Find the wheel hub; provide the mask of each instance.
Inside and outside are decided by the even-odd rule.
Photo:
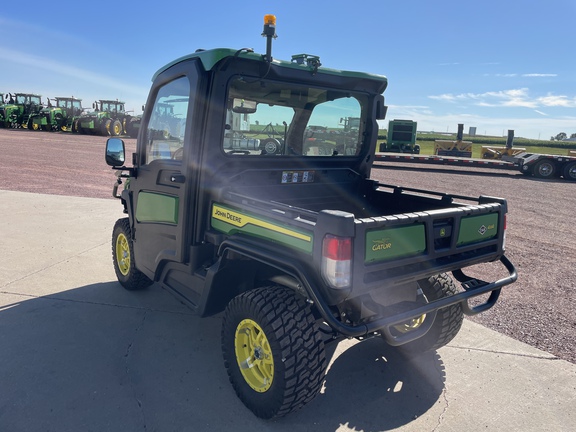
[[[262,393],[268,390],[272,386],[274,371],[274,363],[272,353],[269,342],[262,328],[254,321],[250,319],[245,319],[239,323],[235,335],[235,350],[237,362],[243,377],[247,384],[255,391]]]
[[[128,242],[128,240],[124,234],[120,234],[117,238],[116,243],[116,258],[119,269],[123,276],[127,276],[129,272],[130,268],[130,252]]]
[[[415,330],[420,327],[423,323],[426,317],[426,314],[423,314],[423,315],[400,324],[394,326],[395,329],[401,333],[406,333]]]

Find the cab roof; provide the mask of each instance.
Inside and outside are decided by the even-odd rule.
[[[218,62],[226,58],[238,57],[251,60],[265,62],[264,55],[244,50],[238,50],[227,48],[218,48],[207,50],[199,50],[194,53],[181,57],[169,63],[157,71],[153,76],[152,82],[164,71],[177,64],[191,59],[198,58],[206,71],[212,70]],[[298,70],[309,70],[319,74],[337,75],[346,77],[366,79],[381,82],[385,90],[387,85],[387,79],[385,76],[363,72],[332,69],[320,66],[316,67],[313,61],[308,63],[307,59],[317,59],[319,65],[319,58],[305,54],[300,54],[293,57],[292,61],[272,59],[272,64],[280,67]]]

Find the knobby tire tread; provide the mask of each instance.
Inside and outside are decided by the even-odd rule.
[[[457,335],[461,328],[463,321],[463,312],[460,304],[456,304],[438,310],[432,328],[422,337],[399,347],[401,350],[410,354],[418,354],[422,352],[436,350],[446,345]],[[447,274],[443,273],[429,278],[422,282],[421,288],[429,301],[436,300],[447,296],[456,294],[458,291],[452,279]]]
[[[322,385],[326,368],[326,361],[323,342],[309,305],[289,289],[280,287],[268,287],[251,290],[240,295],[231,302],[224,317],[223,326],[222,346],[226,367],[232,384],[240,399],[259,417],[267,419],[283,416],[302,407],[313,399],[318,393]],[[259,308],[263,323],[267,329],[272,329],[273,335],[267,333],[268,339],[275,339],[281,351],[273,354],[277,365],[276,359],[280,359],[284,370],[283,377],[275,377],[275,379],[281,378],[283,382],[281,394],[269,396],[276,401],[264,407],[254,406],[245,394],[246,386],[244,382],[239,383],[234,380],[230,368],[237,368],[237,364],[231,364],[231,359],[235,359],[232,345],[226,343],[227,339],[224,333],[231,326],[236,327],[238,319],[231,323],[227,321],[248,312],[257,316]]]
[[[144,274],[135,268],[133,247],[131,241],[131,231],[129,218],[118,219],[114,227],[112,239],[112,253],[115,271],[118,280],[123,287],[128,290],[133,291],[145,289],[151,285],[154,282]],[[126,236],[130,245],[130,255],[131,265],[130,273],[127,277],[121,274],[117,267],[115,246],[116,244],[116,233],[119,228]]]

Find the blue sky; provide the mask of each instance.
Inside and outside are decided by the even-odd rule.
[[[265,39],[261,37],[264,13],[277,15],[277,38],[273,45],[273,57],[289,60],[292,54],[303,53],[319,55],[324,66],[337,69],[358,70],[385,75],[390,81],[385,93],[389,119],[397,118],[418,120],[418,129],[455,132],[459,123],[477,128],[477,134],[506,135],[508,129],[514,129],[517,137],[548,139],[561,132],[576,134],[576,59],[574,55],[576,0],[521,1],[515,0],[456,1],[452,0],[281,1],[261,0],[196,2],[192,0],[123,2],[105,0],[84,2],[62,0],[54,7],[5,1],[0,11],[0,92],[27,92],[49,97],[72,95],[83,99],[83,106],[90,107],[95,99],[119,99],[127,102],[127,109],[139,113],[148,93],[152,75],[163,65],[198,48],[254,48],[256,52],[265,52]]]

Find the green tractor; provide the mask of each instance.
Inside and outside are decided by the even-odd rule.
[[[133,116],[125,112],[125,103],[117,100],[100,100],[94,102],[93,107],[94,111],[82,114],[79,118],[75,119],[72,125],[72,131],[77,133],[101,135],[106,136],[113,136],[126,135],[135,136],[131,127]]]
[[[167,139],[170,137],[181,137],[183,129],[182,118],[181,114],[175,114],[174,109],[174,105],[180,103],[179,99],[167,99],[167,102],[155,104],[154,111],[154,126],[161,135]],[[139,116],[138,121],[134,123],[134,127],[139,128],[139,124],[141,120],[141,116]],[[143,105],[143,112],[145,108]]]
[[[393,152],[419,154],[420,152],[420,146],[416,144],[417,128],[417,122],[410,120],[401,120],[395,119],[389,121],[387,135],[387,139],[385,143],[381,143],[379,149],[380,152]]]
[[[30,117],[30,124],[29,128],[33,130],[56,131],[71,131],[74,120],[82,114],[83,109],[81,105],[81,100],[73,97],[57,97],[53,99],[55,103],[54,106],[49,98],[48,105],[38,113]]]
[[[5,123],[4,114],[4,93],[0,93],[0,127],[4,127]]]
[[[31,124],[30,120],[32,116],[40,112],[42,108],[41,95],[21,93],[17,93],[13,94],[9,94],[9,101],[0,107],[0,118],[1,122],[0,127],[23,128],[28,128]]]

